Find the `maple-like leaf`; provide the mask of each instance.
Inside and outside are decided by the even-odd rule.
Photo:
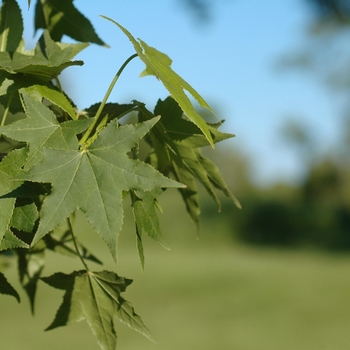
[[[11,124],[0,127],[0,133],[19,141],[27,142],[29,145],[29,152],[26,164],[27,169],[39,161],[42,157],[42,149],[45,147],[57,147],[61,149],[68,149],[76,147],[77,143],[76,135],[86,129],[90,124],[92,120],[75,120],[62,123],[58,122],[54,113],[29,93],[32,90],[21,89],[22,103],[27,117]]]
[[[38,0],[36,4],[35,15],[35,29],[43,28],[44,29],[48,29],[53,39],[57,41],[60,41],[63,35],[67,35],[78,41],[95,43],[101,45],[107,46],[98,36],[89,20],[73,5],[73,0]]]
[[[198,126],[209,142],[213,147],[214,143],[211,134],[206,123],[196,110],[185,92],[185,90],[191,94],[197,101],[200,105],[207,109],[215,115],[215,113],[209,105],[194,88],[176,73],[172,70],[171,66],[172,60],[165,54],[148,45],[140,39],[136,40],[128,30],[112,19],[102,15],[102,17],[112,22],[120,28],[132,43],[139,57],[146,64],[146,69],[141,74],[141,76],[153,75],[162,82],[173,98],[177,101],[181,108],[187,116],[194,124]]]
[[[37,242],[78,208],[84,213],[90,223],[106,242],[114,258],[116,258],[116,241],[121,228],[123,219],[122,196],[123,191],[136,190],[148,191],[161,187],[182,187],[183,185],[164,176],[149,165],[140,161],[131,159],[126,155],[160,118],[155,118],[148,121],[134,125],[128,125],[118,128],[118,121],[114,120],[100,133],[96,140],[87,149],[79,150],[79,145],[77,139],[70,139],[69,148],[42,148],[43,159],[31,168],[21,179],[52,184],[51,194],[44,200],[40,215],[40,222],[32,244]],[[30,138],[33,143],[37,133],[37,127],[25,130],[26,138]],[[72,131],[63,128],[57,133],[64,138]],[[42,115],[38,113],[33,117],[42,123]],[[18,130],[24,134],[23,128]]]
[[[81,271],[76,271],[70,274],[56,273],[51,276],[41,278],[44,282],[57,289],[65,290],[63,301],[57,312],[56,316],[53,322],[47,329],[48,330],[78,322],[85,319],[96,337],[102,350],[115,350],[117,339],[117,335],[114,328],[114,317],[153,341],[153,337],[140,318],[135,312],[131,304],[119,295],[131,284],[132,280],[121,277],[114,273],[109,271],[93,272],[83,270]]]

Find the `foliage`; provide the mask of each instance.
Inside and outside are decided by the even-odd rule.
[[[219,189],[239,207],[238,202],[228,188],[215,165],[201,154],[201,148],[234,136],[217,130],[221,123],[208,124],[201,118],[185,93],[189,92],[202,106],[213,112],[207,102],[184,80],[171,69],[171,58],[140,40],[136,40],[124,27],[111,19],[106,18],[122,30],[135,48],[136,53],[127,59],[113,79],[102,102],[91,102],[91,106],[79,112],[60,84],[59,75],[66,67],[83,65],[82,61],[72,59],[90,43],[106,45],[96,34],[91,24],[75,7],[72,0],[37,0],[35,10],[35,30],[44,29],[34,50],[27,50],[24,45],[22,15],[16,0],[3,0],[1,9],[0,36],[0,101],[3,108],[0,130],[0,203],[1,207],[0,228],[0,251],[14,253],[18,260],[19,280],[30,300],[33,313],[39,280],[65,292],[62,303],[48,330],[85,319],[96,337],[101,349],[115,349],[117,340],[114,321],[118,319],[133,329],[153,340],[152,336],[129,302],[120,296],[133,281],[110,271],[91,272],[86,261],[102,262],[78,242],[74,234],[74,215],[79,209],[108,247],[114,260],[117,260],[117,240],[123,224],[123,201],[128,195],[131,199],[138,252],[142,268],[144,268],[143,232],[165,247],[157,215],[158,196],[170,188],[179,189],[189,214],[199,230],[200,211],[197,182],[201,183],[220,208],[220,203],[214,189]],[[142,102],[134,101],[128,104],[107,103],[108,98],[121,73],[130,61],[138,56],[147,66],[141,75],[155,75],[172,95],[163,101],[159,100],[153,112],[148,110]],[[66,274],[59,272],[47,277],[42,277],[46,250],[80,258],[84,269]],[[4,275],[0,272],[0,293],[20,299],[18,292],[13,288]],[[128,125],[125,117],[132,112],[137,112],[137,122]],[[67,44],[60,42],[65,34],[81,43]]]
[[[350,251],[350,236],[348,228],[350,223],[349,180],[349,169],[343,163],[339,164],[333,159],[326,159],[311,165],[305,178],[299,186],[277,186],[266,189],[256,189],[249,195],[242,198],[242,203],[245,209],[232,225],[240,240],[246,243],[265,246],[300,247],[333,251]]]

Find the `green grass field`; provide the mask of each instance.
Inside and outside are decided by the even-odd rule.
[[[117,321],[118,349],[123,350],[215,350],[350,350],[350,256],[305,252],[258,249],[234,244],[222,231],[220,217],[213,223],[203,228],[203,234],[200,240],[196,240],[191,224],[180,215],[179,223],[170,225],[166,239],[172,250],[168,251],[148,240],[146,247],[146,272],[141,271],[133,241],[123,234],[120,241],[119,260],[116,268],[102,242],[83,223],[79,225],[78,236],[87,235],[90,243],[89,248],[104,259],[107,269],[113,269],[124,276],[135,280],[123,296],[132,303],[157,340],[157,345]],[[21,292],[22,301],[19,306],[13,297],[1,296],[0,308],[1,326],[1,345],[3,349],[68,350],[72,349],[99,350],[98,345],[85,322],[47,332],[42,332],[51,322],[61,301],[62,293],[40,282],[35,317],[31,317],[26,296]],[[81,268],[79,261],[63,257],[59,268],[66,273]],[[48,275],[56,271],[55,257],[50,255],[48,265],[43,274]],[[10,282],[17,287],[14,265],[7,275]],[[170,217],[164,217],[163,222],[167,221]],[[101,268],[92,266],[96,270]]]

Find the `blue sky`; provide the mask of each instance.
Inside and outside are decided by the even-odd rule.
[[[240,150],[249,155],[253,162],[253,178],[263,185],[278,180],[295,182],[302,172],[300,156],[283,144],[279,132],[287,119],[299,120],[311,127],[325,149],[338,138],[337,120],[334,116],[339,113],[339,106],[331,92],[308,74],[296,71],[282,72],[277,69],[277,61],[284,55],[300,48],[305,38],[304,34],[311,15],[303,0],[217,0],[213,9],[213,21],[206,26],[201,25],[175,0],[132,1],[110,0],[75,0],[75,5],[92,21],[98,34],[111,48],[105,48],[92,45],[76,57],[86,62],[83,67],[67,69],[66,78],[70,84],[69,93],[81,109],[101,100],[111,80],[121,64],[133,53],[133,47],[126,37],[112,23],[100,18],[99,13],[110,17],[124,26],[136,37],[170,56],[173,61],[173,69],[192,85],[215,109],[220,118],[225,119],[224,131],[236,134],[236,138],[226,143],[226,147]],[[124,72],[109,100],[122,103],[135,99],[145,102],[151,110],[159,98],[166,98],[167,92],[154,77],[138,78],[144,67],[141,61],[133,60]],[[32,11],[23,10],[27,32],[27,43],[31,46]]]

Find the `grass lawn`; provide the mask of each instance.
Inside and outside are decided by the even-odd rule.
[[[133,278],[134,282],[123,296],[132,303],[157,340],[156,345],[117,321],[118,349],[123,350],[272,350],[350,350],[350,256],[260,249],[236,245],[221,233],[220,221],[204,227],[202,239],[197,240],[189,223],[180,217],[181,225],[170,225],[166,239],[173,250],[167,251],[152,242],[146,243],[146,272],[141,271],[133,241],[125,235],[121,237],[118,264],[116,268],[108,252],[101,243],[82,222],[79,226],[78,236],[85,234],[89,236],[91,250],[106,261],[106,269],[113,269],[123,276]],[[4,350],[68,350],[72,349],[99,350],[98,346],[85,321],[48,332],[42,332],[51,322],[62,299],[62,292],[40,283],[35,317],[31,317],[26,296],[21,292],[22,303],[18,305],[14,298],[2,295],[0,304],[1,344]],[[59,268],[66,273],[81,268],[79,261],[63,257]],[[48,267],[44,271],[45,276],[57,271],[54,265],[56,258],[50,255]],[[10,282],[17,287],[15,266],[6,274]],[[101,268],[92,266],[96,270]]]

